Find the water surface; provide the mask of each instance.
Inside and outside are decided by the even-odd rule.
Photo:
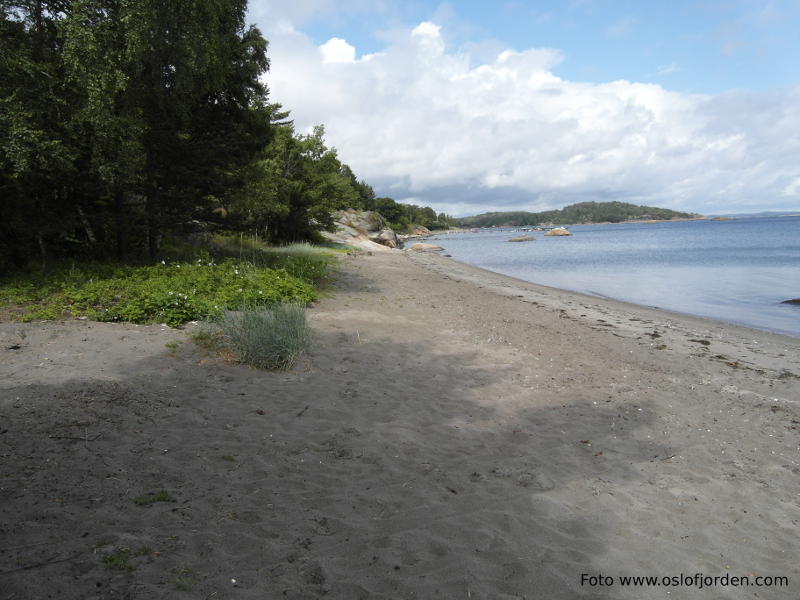
[[[509,243],[508,239],[518,234],[513,228],[443,236],[440,242],[454,258],[463,262],[532,282],[569,290],[716,319],[800,337],[800,306],[782,304],[783,299],[800,298],[800,217],[739,219],[724,221],[694,221],[647,224],[584,225],[571,227],[572,237],[551,237],[535,231],[533,242]]]

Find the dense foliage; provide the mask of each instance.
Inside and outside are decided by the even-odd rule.
[[[56,257],[161,259],[164,240],[210,230],[245,231],[272,243],[312,239],[317,231],[333,227],[332,212],[338,208],[393,209],[399,206],[390,199],[376,199],[373,189],[361,180],[324,143],[322,126],[307,135],[297,133],[280,105],[268,102],[268,91],[261,78],[268,68],[267,42],[256,28],[245,26],[246,0],[16,0],[0,0],[0,195],[4,209],[0,227],[0,272],[24,266],[36,257],[43,266]],[[443,220],[430,209],[404,207],[405,213],[385,216],[402,226],[413,221],[432,226]]]
[[[274,250],[264,250],[252,242],[239,244],[238,252],[231,240],[223,238],[208,246],[216,251],[213,256],[202,250],[193,260],[165,261],[152,265],[134,266],[85,261],[79,264],[62,265],[0,281],[0,306],[14,307],[22,321],[71,317],[85,317],[100,321],[161,322],[176,326],[191,320],[221,317],[226,310],[272,306],[281,303],[305,304],[318,298],[313,285],[328,275],[334,263],[331,251],[300,245]]]
[[[535,213],[531,212],[493,212],[464,218],[456,219],[457,224],[463,227],[524,226],[546,224],[569,224],[610,222],[615,223],[633,220],[662,220],[695,218],[701,216],[693,213],[679,212],[662,208],[643,206],[614,201],[615,202],[584,202],[570,205],[560,209]]]
[[[393,229],[401,233],[408,231],[415,225],[423,226],[431,230],[446,229],[456,224],[456,219],[443,213],[438,214],[430,207],[423,207],[412,204],[399,203],[388,197],[380,197],[371,202],[365,203],[364,208],[377,211],[389,222]]]

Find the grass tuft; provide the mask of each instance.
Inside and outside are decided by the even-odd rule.
[[[257,307],[245,309],[235,312],[226,312],[218,323],[226,344],[240,362],[264,369],[282,370],[291,368],[308,345],[310,336],[310,329],[307,323],[305,309],[299,304],[283,303],[268,307]]]
[[[157,502],[176,502],[175,498],[171,496],[167,490],[162,489],[157,492],[151,492],[134,498],[133,501],[136,505],[143,506],[147,506]]]

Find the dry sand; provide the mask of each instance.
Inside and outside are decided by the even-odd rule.
[[[346,259],[333,294],[309,311],[316,336],[309,355],[290,373],[265,373],[207,356],[189,342],[188,332],[153,326],[104,324],[82,321],[0,326],[0,599],[319,598],[531,598],[799,598],[800,590],[800,340],[549,289],[468,267],[439,256],[397,251]],[[619,576],[696,574],[786,576],[790,587],[630,588],[620,585]],[[165,489],[176,500],[137,507],[134,497]],[[613,586],[581,586],[581,574],[613,576]]]

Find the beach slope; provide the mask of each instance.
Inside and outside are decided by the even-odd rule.
[[[466,266],[436,255],[397,251],[345,259],[333,294],[308,311],[315,334],[311,351],[291,373],[265,373],[207,356],[189,341],[188,332],[162,327],[91,323],[0,324],[0,598],[549,598],[792,598],[800,595],[800,451],[800,340],[541,287]],[[626,587],[623,575],[668,577],[693,574],[787,577],[789,587]]]

